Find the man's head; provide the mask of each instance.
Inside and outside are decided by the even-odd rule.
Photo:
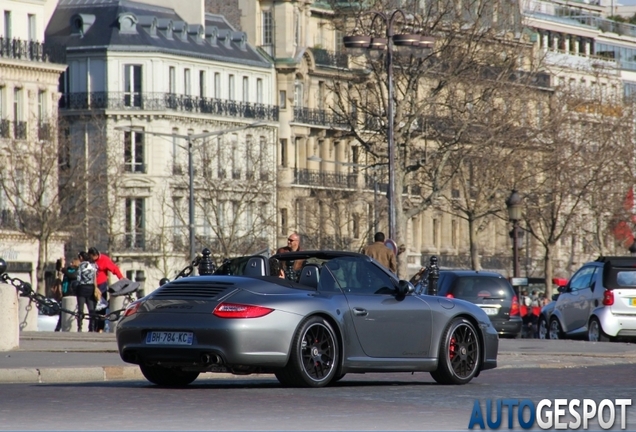
[[[379,242],[384,242],[385,240],[385,234],[382,232],[377,232],[374,236],[374,241]]]
[[[289,247],[291,251],[295,251],[299,250],[300,246],[300,238],[298,234],[294,232],[294,233],[290,234],[287,240],[288,247]]]
[[[93,247],[90,247],[88,250],[88,254],[92,260],[96,260],[98,259],[100,254],[97,248]]]

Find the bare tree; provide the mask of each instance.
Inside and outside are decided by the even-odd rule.
[[[387,68],[383,58],[376,60],[357,58],[358,67],[368,71],[354,79],[343,75],[333,88],[335,99],[334,110],[349,121],[348,135],[356,141],[376,160],[387,162],[387,103],[394,105],[395,191],[409,191],[410,195],[396,194],[394,201],[397,208],[397,244],[405,243],[406,221],[430,208],[450,185],[463,163],[463,159],[476,146],[504,143],[511,126],[506,109],[494,110],[497,102],[545,85],[545,76],[540,75],[530,60],[532,45],[522,37],[519,7],[506,2],[485,0],[459,4],[452,1],[427,3],[422,9],[420,2],[402,3],[409,13],[396,21],[395,32],[409,32],[416,26],[436,38],[434,49],[424,57],[408,54],[395,53],[393,60],[394,82],[393,101],[388,101]],[[343,19],[335,24],[344,32],[355,31],[380,37],[384,31],[381,22],[371,20],[366,12],[370,9],[390,12],[394,2],[379,1],[357,12],[342,13]],[[402,258],[399,263],[399,275],[406,275],[406,264]]]

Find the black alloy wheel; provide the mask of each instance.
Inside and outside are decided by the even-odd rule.
[[[564,339],[564,334],[561,325],[557,317],[552,317],[550,320],[549,330],[548,335],[549,333],[549,339],[556,340]]]
[[[301,324],[292,341],[290,360],[285,368],[274,373],[278,379],[284,386],[303,387],[323,387],[333,380],[339,365],[339,353],[338,340],[332,327],[324,318],[317,316],[308,318]]]
[[[451,321],[444,332],[440,345],[438,363],[438,369],[430,374],[439,384],[465,384],[469,382],[478,374],[481,355],[481,348],[476,329],[472,323],[464,318],[458,317]]]
[[[141,372],[147,380],[156,385],[167,387],[183,387],[193,382],[199,376],[200,372],[186,371],[176,368],[170,368],[154,365],[140,365]]]
[[[588,341],[597,342],[610,342],[611,338],[603,331],[600,322],[597,317],[592,317],[588,325]]]

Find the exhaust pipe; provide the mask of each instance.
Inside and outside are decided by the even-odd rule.
[[[218,355],[205,353],[201,355],[201,362],[204,366],[208,366],[213,364],[220,365],[222,362],[221,358]]]

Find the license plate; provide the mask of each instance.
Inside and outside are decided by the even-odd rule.
[[[493,315],[497,315],[498,313],[498,309],[496,308],[490,308],[484,307],[486,308],[482,308],[482,309],[486,314],[491,316]]]
[[[193,341],[193,332],[188,332],[154,331],[152,332],[148,332],[146,339],[146,344],[180,345],[192,345]]]

